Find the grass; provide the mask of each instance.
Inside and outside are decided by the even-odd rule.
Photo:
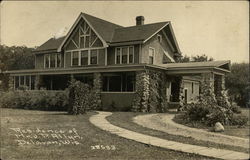
[[[178,159],[186,159],[188,160],[209,159],[202,156],[174,151],[143,144],[133,141],[125,139],[101,130],[94,126],[89,122],[88,118],[96,113],[92,112],[88,113],[85,115],[76,116],[68,115],[64,112],[55,112],[35,111],[15,109],[1,109],[1,160],[10,160],[14,159],[21,160],[59,160],[105,159]],[[82,139],[78,140],[80,144],[78,145],[61,145],[61,146],[53,144],[49,145],[37,145],[29,144],[31,145],[18,146],[16,139],[15,133],[11,128],[16,128],[36,130],[37,128],[46,130],[50,129],[57,130],[70,130],[75,128]],[[99,145],[109,146],[114,145],[116,149],[114,150],[104,150],[98,149],[92,150],[90,146]],[[53,138],[39,138],[39,141],[54,140]],[[115,120],[113,121],[120,121],[120,116],[111,117]],[[124,117],[122,117],[123,121]]]
[[[246,126],[224,126],[225,130],[224,132],[218,132],[221,134],[233,136],[244,138],[249,138],[250,134],[249,127],[250,129],[250,116],[249,114],[250,110],[246,108],[241,108],[241,114],[247,117],[248,117],[248,122]],[[177,123],[185,125],[189,127],[203,129],[210,131],[214,130],[213,129],[213,127],[209,127],[204,125],[204,124],[197,122],[186,122],[180,117],[182,116],[175,116],[173,120]]]
[[[241,147],[232,146],[210,142],[206,142],[199,140],[195,140],[195,139],[191,137],[187,137],[174,135],[168,134],[164,132],[143,127],[133,122],[132,118],[138,115],[141,115],[145,113],[120,112],[114,112],[111,116],[107,117],[108,121],[113,124],[130,130],[145,134],[161,138],[165,139],[179,142],[188,144],[192,144],[202,146],[217,148],[222,149],[227,149],[242,152],[248,153],[248,149]]]

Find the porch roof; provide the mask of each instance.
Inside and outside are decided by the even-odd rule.
[[[225,74],[229,72],[230,72],[230,61],[211,61],[209,62],[201,62],[179,63],[172,63],[156,65],[142,64],[131,64],[103,66],[99,66],[77,67],[63,68],[41,69],[18,70],[6,71],[5,73],[12,75],[39,75],[68,74],[85,73],[106,72],[116,72],[137,71],[144,70],[147,68],[165,70],[167,74],[172,75],[188,75],[205,73],[212,72],[219,74]]]
[[[229,73],[231,69],[230,62],[231,61],[209,61],[207,62],[197,62],[179,63],[172,63],[156,65],[158,66],[165,69],[165,71],[166,69],[168,74],[190,74],[212,72],[212,71],[218,74],[222,74]]]

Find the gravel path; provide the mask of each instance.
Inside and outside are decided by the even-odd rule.
[[[198,140],[207,141],[228,145],[235,146],[239,146],[245,148],[249,148],[249,139],[242,138],[238,137],[223,135],[216,133],[209,132],[202,129],[191,128],[180,124],[175,123],[172,119],[173,119],[174,115],[165,113],[163,114],[155,114],[141,115],[134,118],[133,121],[141,126],[161,131],[174,135],[178,135],[187,137],[191,137]]]

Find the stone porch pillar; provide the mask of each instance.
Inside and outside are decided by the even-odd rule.
[[[14,87],[15,83],[14,85],[14,78],[16,77],[12,76],[9,76],[9,79],[8,84],[9,82],[8,86],[9,86],[8,90],[11,91],[15,89]]]
[[[35,90],[39,90],[42,86],[43,84],[43,80],[41,75],[35,75]]]
[[[94,73],[93,78],[94,76],[93,83],[93,88],[96,100],[94,109],[101,109],[102,107],[101,95],[102,87],[102,77],[101,73]]]
[[[136,91],[134,101],[133,99],[132,111],[139,112],[148,112],[148,108],[149,90],[149,71],[137,71],[136,74]]]

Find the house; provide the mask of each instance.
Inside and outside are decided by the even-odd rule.
[[[160,111],[148,106],[161,106],[163,102],[169,104],[178,105],[182,102],[187,103],[195,102],[200,93],[200,86],[201,82],[209,83],[216,95],[220,95],[220,91],[224,90],[224,77],[226,73],[230,72],[230,61],[192,62],[194,63],[178,63],[181,56],[181,52],[176,39],[171,23],[169,21],[150,24],[144,24],[144,17],[140,16],[136,17],[136,26],[124,27],[84,13],[80,14],[66,36],[58,38],[52,38],[34,50],[35,58],[35,69],[29,70],[17,70],[7,71],[6,73],[10,74],[10,86],[15,89],[22,85],[26,85],[31,90],[44,88],[50,90],[62,90],[68,87],[69,81],[73,78],[92,85],[93,87],[100,96],[100,107],[104,108],[113,103],[116,107],[121,108],[138,105],[140,111]],[[155,102],[151,104],[151,99]]]

